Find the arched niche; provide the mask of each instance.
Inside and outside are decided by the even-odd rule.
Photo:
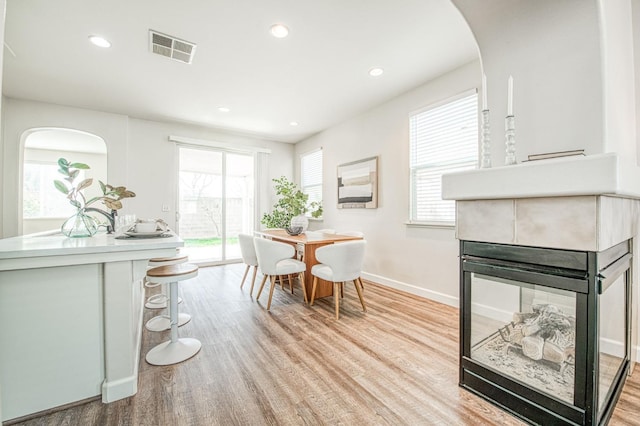
[[[87,132],[65,128],[38,128],[25,131],[22,138],[22,149],[20,197],[20,234],[28,234],[56,229],[59,229],[66,218],[73,214],[74,209],[62,193],[55,189],[53,179],[64,179],[57,171],[57,161],[61,157],[73,162],[89,164],[90,169],[82,171],[84,178],[93,178],[95,183],[83,191],[88,198],[101,194],[97,180],[107,182],[107,145],[102,137]]]

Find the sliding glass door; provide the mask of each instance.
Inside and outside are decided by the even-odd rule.
[[[239,233],[252,233],[255,221],[254,183],[254,157],[250,154],[243,154],[193,147],[179,146],[179,181],[178,232],[185,242],[185,249],[191,261],[201,264],[213,264],[236,260],[241,257],[237,237]]]

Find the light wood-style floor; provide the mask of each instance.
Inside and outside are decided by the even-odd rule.
[[[197,337],[203,342],[202,350],[193,358],[176,366],[159,367],[147,365],[143,355],[153,346],[168,338],[168,332],[158,333],[144,332],[138,393],[134,397],[108,404],[95,401],[20,423],[28,425],[364,425],[523,425],[517,419],[458,386],[458,309],[365,282],[366,314],[362,312],[353,285],[346,287],[339,322],[334,320],[333,300],[320,300],[312,307],[303,305],[300,287],[295,287],[295,295],[279,289],[275,292],[270,314],[265,309],[267,292],[259,303],[248,295],[249,286],[238,288],[244,266],[237,264],[220,267],[201,268],[198,278],[181,284],[184,301],[180,308],[194,317],[190,323],[180,328],[181,336]],[[640,368],[628,381],[610,425],[640,425]],[[155,313],[146,310],[145,321]]]

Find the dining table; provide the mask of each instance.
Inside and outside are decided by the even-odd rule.
[[[316,250],[323,246],[348,241],[364,239],[360,236],[335,234],[326,233],[322,232],[308,231],[298,235],[291,235],[284,229],[267,229],[269,230],[256,231],[254,235],[261,237],[289,244],[293,246],[296,251],[296,256],[306,264],[306,270],[304,274],[304,282],[307,293],[310,298],[313,284],[313,277],[311,273],[312,267],[319,263],[316,257]],[[333,287],[332,283],[318,278],[315,299],[333,295]]]

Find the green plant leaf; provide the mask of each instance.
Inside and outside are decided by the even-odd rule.
[[[87,164],[81,163],[73,163],[69,165],[69,168],[84,169],[82,170],[90,169],[90,168]]]
[[[62,181],[58,180],[54,180],[54,186],[61,192],[66,195],[69,194],[69,190],[65,184]]]
[[[106,192],[106,188],[105,184],[101,181],[100,180],[98,181],[102,192],[104,195]]]
[[[64,158],[59,158],[57,164],[58,162],[59,167],[64,169],[68,169],[69,165],[69,162]]]
[[[70,205],[71,203],[74,207],[78,208],[81,208],[81,204],[77,201],[75,200],[70,200]]]

